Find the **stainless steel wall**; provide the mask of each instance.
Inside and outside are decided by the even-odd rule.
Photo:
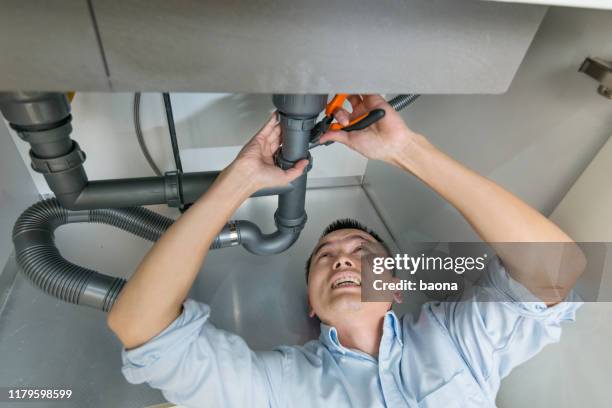
[[[263,257],[253,255],[240,248],[225,249],[211,252],[206,260],[189,297],[211,304],[212,320],[218,327],[238,333],[255,349],[267,349],[275,345],[301,343],[317,335],[317,328],[307,316],[304,271],[305,261],[324,227],[333,220],[343,217],[354,217],[378,231],[385,240],[391,241],[388,233],[360,187],[308,190],[306,206],[309,220],[298,242],[289,250],[277,256]],[[105,313],[60,302],[35,289],[19,274],[4,311],[0,316],[0,382],[3,386],[20,385],[71,385],[77,396],[65,407],[138,407],[163,401],[162,394],[145,386],[134,386],[126,383],[120,372],[120,344],[105,325]],[[56,239],[61,252],[70,260],[115,275],[129,277],[149,247],[149,243],[106,226],[82,225],[68,225],[57,230]],[[255,220],[269,232],[273,226],[272,215],[277,205],[273,196],[250,200],[237,211],[235,218]],[[6,267],[15,269],[14,262]],[[165,209],[166,214],[175,214]]]
[[[0,265],[4,265],[9,255],[12,251],[11,230],[14,222],[18,215],[34,201],[37,195],[37,191],[24,163],[21,159],[5,124],[4,121],[0,121]]]
[[[411,128],[423,134],[442,150],[482,174],[498,182],[544,213],[549,214],[612,133],[612,103],[595,92],[597,83],[577,70],[587,55],[612,56],[612,12],[564,8],[550,8],[508,92],[497,96],[476,95],[472,96],[425,95],[401,114]],[[417,180],[380,162],[369,161],[365,176],[367,188],[401,246],[412,240],[468,240],[476,238],[469,226],[456,211]]]
[[[18,215],[34,201],[37,196],[37,191],[26,167],[20,157],[7,128],[4,121],[0,121],[0,313],[1,313],[15,276],[15,270],[10,268],[5,271],[4,266],[12,255],[13,249],[11,234],[13,224]]]
[[[612,133],[612,102],[595,93],[596,83],[577,71],[583,59],[590,55],[612,56],[612,12],[551,8],[546,16],[507,94],[496,96],[424,96],[402,114],[413,129],[427,136],[432,142],[455,158],[507,188],[547,215],[551,213]],[[602,408],[608,406],[611,356],[609,345],[612,339],[609,327],[610,305],[598,303],[585,306],[578,313],[576,323],[565,325],[561,342],[547,347],[534,359],[515,369],[503,383],[497,401],[499,407],[572,407],[583,405]],[[457,211],[413,177],[378,162],[369,162],[365,176],[366,188],[400,246],[406,248],[410,241],[476,240],[476,236]],[[573,224],[581,224],[581,212],[564,212],[564,217],[574,217]],[[601,198],[595,193],[584,198],[583,209],[588,209],[587,203]],[[583,241],[598,240],[602,236],[583,235],[576,238]],[[599,219],[591,219],[590,223],[602,223]]]
[[[609,348],[612,338],[612,327],[609,322],[612,311],[612,302],[592,302],[586,304],[580,309],[575,323],[565,326],[561,342],[546,348],[542,353],[518,368],[505,380],[498,398],[498,405],[502,407],[545,407],[568,408],[580,406],[607,408],[609,403],[610,368],[612,364],[612,353]],[[612,139],[607,142],[560,203],[551,214],[551,219],[579,242],[612,242],[612,185],[609,180],[612,169]],[[599,298],[608,299],[612,290],[612,275],[608,267],[602,278]]]

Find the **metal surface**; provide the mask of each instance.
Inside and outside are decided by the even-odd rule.
[[[6,305],[0,317],[0,382],[3,386],[30,385],[71,387],[74,393],[74,400],[59,403],[21,402],[17,404],[0,403],[0,407],[39,408],[43,406],[68,408],[101,407],[141,408],[165,400],[159,391],[151,389],[145,385],[133,386],[126,383],[120,373],[121,366],[119,345],[112,333],[106,326],[105,313],[95,310],[67,304],[52,298],[33,286],[18,274]],[[5,269],[16,269],[15,260],[11,258]]]
[[[439,148],[473,169],[499,183],[545,214],[549,214],[612,133],[612,109],[610,102],[593,91],[591,79],[576,70],[584,56],[596,52],[612,56],[612,11],[600,11],[557,8],[549,11],[508,93],[497,96],[425,96],[401,114],[412,129],[424,135]],[[477,240],[471,228],[454,209],[415,178],[407,176],[401,171],[376,161],[370,161],[365,176],[365,183],[374,201],[396,236],[400,246],[404,247],[411,241]]]
[[[18,215],[36,199],[38,194],[26,167],[23,162],[19,157],[17,149],[10,136],[8,130],[3,121],[0,121],[0,272],[12,249],[12,243],[10,237],[10,233],[13,224]],[[0,298],[0,309],[2,303]]]
[[[612,62],[599,58],[586,58],[580,68],[580,71],[585,73],[600,83],[597,90],[599,94],[609,99],[612,99]]]
[[[461,0],[387,0],[368,2],[338,1],[280,2],[268,0],[235,3],[219,0],[190,4],[181,7],[179,2],[132,0],[119,2],[94,1],[94,6],[110,69],[114,89],[296,93],[360,92],[421,93],[500,93],[507,89],[545,12],[546,7]]]
[[[159,0],[91,1],[70,1],[52,0],[25,2],[14,0],[0,4],[0,53],[3,57],[0,67],[0,89],[179,91],[285,93],[371,92],[406,93],[501,93],[507,89],[544,15],[546,7],[467,0],[385,0],[356,3],[352,0],[295,2],[267,0],[236,2],[218,0],[191,2]]]
[[[134,129],[139,146],[147,162],[153,171],[157,176],[162,176],[162,172],[157,165],[151,155],[143,135],[141,126],[140,111],[141,92],[137,92],[134,94],[133,107],[133,115]]]
[[[316,335],[317,328],[307,316],[304,276],[304,265],[324,227],[333,220],[343,217],[354,217],[376,230],[386,241],[393,242],[359,186],[343,188],[310,190],[305,203],[310,219],[297,243],[282,255],[257,257],[240,248],[222,249],[209,254],[190,294],[192,298],[209,303],[212,308],[212,321],[219,327],[238,333],[255,349],[268,349],[275,345],[300,343]],[[120,373],[120,344],[105,325],[105,313],[64,303],[45,294],[31,285],[19,274],[10,295],[5,309],[0,317],[0,382],[3,386],[20,385],[47,385],[64,384],[74,387],[76,398],[63,407],[139,407],[164,401],[160,393],[145,386],[134,386],[127,383]],[[60,251],[71,261],[107,271],[116,276],[128,277],[149,248],[149,243],[108,227],[79,224],[55,231]],[[277,205],[274,196],[248,200],[235,215],[240,218],[265,221],[262,227],[269,232],[274,228],[271,215]],[[20,407],[38,407],[23,402]],[[6,268],[16,268],[12,261]],[[57,376],[61,366],[61,377]]]
[[[497,400],[499,407],[543,407],[570,408],[581,406],[592,408],[609,408],[610,368],[612,364],[612,354],[610,350],[612,331],[610,320],[612,313],[612,302],[587,303],[579,310],[576,322],[570,325],[564,325],[560,344],[545,348],[543,352],[525,364],[516,368],[504,382]],[[552,213],[550,218],[578,242],[612,242],[612,185],[609,180],[612,169],[612,139],[609,139]],[[609,270],[600,277],[599,299],[612,295],[612,275]]]
[[[590,8],[601,9],[612,9],[612,3],[608,0],[485,0],[488,1],[496,1],[503,2],[522,3],[535,4],[552,5],[568,7]]]
[[[78,90],[110,90],[89,8],[87,0],[34,0],[30,1],[12,0],[0,1],[0,77],[0,90],[55,90],[59,91]]]
[[[412,129],[424,135],[444,151],[473,169],[499,183],[545,214],[549,215],[612,134],[612,109],[609,102],[593,91],[593,81],[576,70],[585,55],[612,55],[612,12],[558,8],[549,11],[508,93],[500,96],[427,96],[402,114]],[[576,324],[564,325],[561,343],[548,346],[538,356],[516,369],[503,381],[496,407],[552,407],[567,408],[579,406],[605,407],[609,406],[610,352],[610,304],[586,304],[578,313]],[[404,172],[371,160],[365,175],[369,193],[403,250],[413,241],[465,241],[476,239],[476,235],[455,209],[417,180]],[[606,207],[605,187],[596,183],[594,190],[579,190],[580,201],[589,215],[565,213],[580,228],[597,225],[610,232],[609,225],[598,210]],[[598,241],[597,235],[575,237],[585,241]],[[602,179],[609,186],[609,170]]]

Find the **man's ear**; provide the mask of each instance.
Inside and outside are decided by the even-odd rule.
[[[399,304],[403,303],[403,292],[401,291],[396,291],[395,293],[394,291],[393,298],[394,302],[398,303]],[[400,281],[401,280],[397,277],[393,277],[392,279],[394,283],[399,283]]]
[[[308,315],[310,318],[314,318],[316,315],[311,305],[309,297],[307,300],[308,308]]]

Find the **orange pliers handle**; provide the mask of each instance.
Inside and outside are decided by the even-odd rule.
[[[332,100],[327,104],[325,111],[326,116],[331,117],[338,110],[342,108],[344,103],[348,96],[348,94],[336,94]]]
[[[332,100],[327,104],[325,111],[326,116],[330,118],[340,109],[342,108],[344,103],[348,96],[348,94],[336,94]],[[346,127],[349,127],[360,121],[369,115],[369,113],[366,113],[350,121]],[[343,129],[344,126],[337,122],[330,125],[329,130],[337,131]]]

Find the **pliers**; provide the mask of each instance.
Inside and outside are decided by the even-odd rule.
[[[319,142],[321,136],[329,130],[337,131],[336,130],[350,131],[361,130],[366,128],[381,119],[385,116],[385,109],[376,109],[366,113],[352,120],[348,125],[344,127],[339,123],[332,123],[334,119],[334,114],[343,107],[344,102],[348,96],[348,94],[336,94],[332,100],[327,105],[325,111],[325,117],[315,125],[312,131],[310,145],[310,149],[321,145]],[[324,146],[333,143],[333,141],[324,142]]]

